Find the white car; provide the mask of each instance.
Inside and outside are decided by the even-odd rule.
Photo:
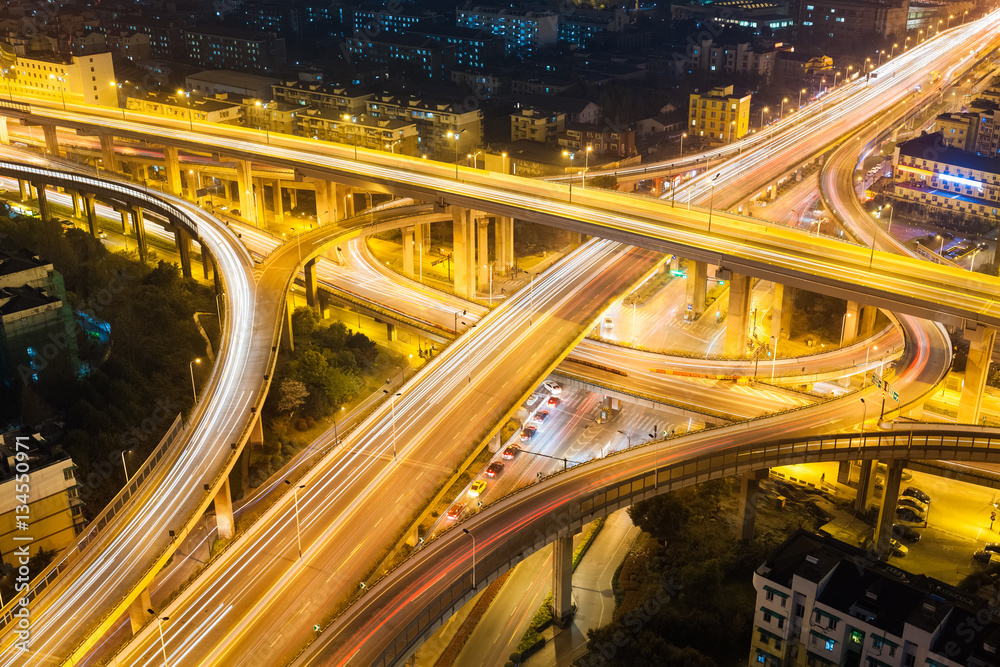
[[[552,395],[557,396],[561,395],[562,389],[561,385],[551,380],[548,380],[542,383],[542,388],[546,390]]]
[[[613,329],[614,324],[613,319],[610,315],[604,317],[603,322],[604,328],[609,329]]]

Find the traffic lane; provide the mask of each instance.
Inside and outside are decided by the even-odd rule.
[[[304,545],[308,545],[301,577],[290,577],[288,565],[271,557],[271,571],[259,572],[260,560],[250,554],[263,551],[263,544],[246,549],[241,563],[253,571],[231,569],[212,595],[228,596],[242,579],[255,582],[248,600],[259,600],[255,613],[263,614],[263,606],[270,606],[270,595],[286,600],[291,608],[325,608],[351,591],[375,558],[398,531],[396,522],[383,522],[385,506],[410,507],[419,488],[432,489],[454,464],[439,466],[444,443],[460,442],[460,450],[498,416],[489,414],[500,409],[496,397],[518,356],[529,366],[536,366],[559,347],[553,343],[585,322],[588,307],[592,313],[625,282],[635,280],[652,257],[652,253],[634,250],[616,252],[575,297],[568,281],[561,281],[560,289],[565,293],[548,299],[537,284],[534,302],[557,301],[555,315],[535,316],[535,326],[524,329],[523,299],[508,311],[521,327],[498,315],[499,326],[475,332],[474,347],[488,334],[495,332],[503,341],[488,341],[486,354],[474,361],[472,387],[461,388],[467,381],[464,349],[442,353],[434,367],[448,372],[448,383],[479,409],[470,412],[468,406],[447,396],[424,395],[437,391],[411,390],[406,396],[418,395],[413,406],[396,403],[396,435],[400,442],[419,441],[399,447],[403,464],[388,468],[391,457],[391,422],[384,405],[374,443],[349,446],[347,450],[366,453],[367,458],[354,460],[332,480],[343,479],[345,489],[332,500],[325,492],[307,493],[300,497],[299,507]],[[195,641],[201,645],[199,652],[239,665],[246,655],[289,655],[311,633],[311,623],[303,622],[300,634],[286,632],[270,646],[258,646],[266,632],[248,632],[238,620],[247,610],[241,608],[212,629],[211,636],[185,641],[195,628],[186,626],[167,633],[168,645],[179,651],[189,650]],[[150,657],[155,651],[155,637],[149,636],[149,643],[135,651],[136,641],[125,655]],[[275,553],[288,552],[295,535],[274,536]],[[281,580],[281,591],[257,591],[256,586]],[[508,346],[513,339],[527,343],[528,356]],[[327,526],[339,539],[321,538],[314,533]],[[338,581],[317,586],[315,577],[328,578],[336,575]],[[491,351],[504,342],[507,353],[499,355]],[[483,377],[480,367],[489,363],[490,375]],[[325,572],[331,563],[343,564],[332,573]],[[331,475],[326,466],[313,478]],[[264,615],[254,619],[265,627],[269,622]],[[510,386],[506,395],[516,396],[519,390]],[[378,516],[381,525],[372,527],[372,517]],[[477,414],[482,421],[469,420],[469,414]],[[397,511],[398,516],[408,516],[407,510]],[[309,602],[318,594],[322,602]],[[244,605],[240,599],[228,604]],[[324,512],[322,522],[314,518]],[[363,535],[364,541],[350,538]]]

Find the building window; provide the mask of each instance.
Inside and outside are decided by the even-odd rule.
[[[834,648],[836,642],[832,639],[826,639],[824,646],[824,648],[828,651],[832,652]]]
[[[802,604],[798,603],[795,606],[795,615],[800,618],[804,617],[804,607]]]

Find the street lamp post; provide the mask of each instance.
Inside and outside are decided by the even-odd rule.
[[[466,131],[466,129],[463,129],[457,132],[452,132],[450,131],[445,135],[449,138],[454,139],[455,143],[455,158],[456,176],[456,180],[459,176],[459,153],[460,135]]]
[[[354,118],[348,114],[344,114],[342,117],[343,120],[351,124],[352,128],[351,134],[354,148],[355,158],[357,161],[358,157],[357,134],[356,128],[356,124]]]
[[[781,333],[783,333],[785,329],[781,328],[777,335],[771,335],[774,340],[772,363],[771,379],[771,383],[775,382],[774,381],[775,367],[777,355],[777,348]]]
[[[893,58],[894,54],[894,49],[898,47],[898,43],[894,43],[891,48],[890,50],[890,54],[889,58],[890,60]]]
[[[583,171],[581,174],[581,189],[585,189],[585,181],[586,173],[589,168],[589,155],[592,151],[592,147],[588,145],[585,151],[585,166]]]
[[[268,120],[270,120],[266,117],[267,111],[267,102],[262,103],[260,100],[256,101],[256,106],[261,107],[265,114],[265,120],[263,128],[265,132],[266,142],[269,145],[269,133]]]
[[[863,386],[867,385],[868,364],[870,360],[870,354],[873,347],[877,352],[878,348],[877,344],[874,346],[869,346],[866,352],[865,374],[864,377]]]
[[[473,545],[472,550],[472,584],[474,589],[476,589],[476,572],[475,568],[476,562],[476,545],[475,536],[467,529],[463,528],[463,533],[469,536],[472,540]]]
[[[769,111],[768,107],[765,107],[761,109],[761,116],[760,127],[763,128],[764,126],[764,120],[763,122],[764,113]]]
[[[846,330],[846,322],[848,318],[852,317],[852,313],[845,311],[845,315],[842,322],[842,330],[840,340],[840,347],[843,347],[844,343],[844,339]]]
[[[682,133],[680,140],[680,152],[679,159],[683,157],[683,141],[686,136],[687,136],[686,133]]]
[[[294,508],[296,523],[296,529],[298,552],[299,559],[302,555],[301,534],[299,512],[299,508],[297,500],[297,490],[306,486],[302,484],[298,485],[293,485],[292,482],[286,479],[284,483],[291,485],[293,489]]]
[[[193,365],[202,363],[200,358],[196,358],[190,362],[189,367],[191,375],[192,387],[194,398],[194,403],[197,404],[197,395],[196,388],[195,379],[193,371]]]
[[[507,174],[507,154],[508,153],[504,152],[501,155],[502,159],[503,171],[504,174]]]
[[[66,110],[65,91],[65,76],[57,76],[53,74],[49,74],[49,79],[61,82],[60,89],[62,104],[64,111]]]
[[[943,236],[939,234],[935,234],[935,238],[940,240],[939,250],[938,254],[942,256],[944,242],[945,240]]]
[[[618,433],[624,435],[627,439],[627,443],[629,448],[631,448],[631,437],[630,433],[628,433],[622,430],[618,430]]]
[[[709,212],[708,227],[708,231],[710,234],[711,228],[712,215],[714,204],[714,189],[716,182],[717,178],[721,175],[720,171],[711,181],[711,195]]]
[[[865,429],[866,415],[866,411],[867,407],[865,399],[861,398],[860,400],[862,404],[863,408],[863,418],[861,424],[862,437],[862,441],[861,445],[863,448],[866,443]]]
[[[397,457],[396,442],[397,444],[396,427],[394,404],[395,397],[402,396],[401,392],[390,393],[388,389],[382,389],[384,394],[390,395],[392,420],[393,442],[393,459],[395,460]],[[390,380],[386,380],[386,384],[390,384]]]
[[[784,104],[788,102],[788,98],[783,98],[780,109],[779,118],[783,117],[783,108]]]
[[[838,70],[839,71],[835,72],[835,77],[833,87],[836,88],[837,84],[837,80],[840,75],[840,71]]]
[[[802,94],[806,92],[806,91],[805,87],[799,91],[798,109],[801,109],[802,106],[801,101]]]
[[[126,453],[130,453],[131,450],[123,450],[121,454],[123,465],[123,467],[126,479],[127,484],[130,478],[127,468],[125,456]]]
[[[164,635],[162,625],[162,621],[168,621],[169,617],[165,616],[161,617],[157,615],[157,621],[159,629],[159,633],[164,664],[165,667],[169,665],[165,644]],[[152,615],[157,614],[152,608],[146,610]]]
[[[188,107],[189,125],[189,129],[193,132],[193,124],[192,111],[190,99],[190,93],[187,92],[179,88],[177,91],[178,96],[185,98],[187,109]]]

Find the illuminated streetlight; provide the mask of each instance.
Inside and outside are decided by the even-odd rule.
[[[297,537],[298,553],[300,559],[302,555],[301,535],[298,504],[297,499],[297,490],[300,488],[305,488],[305,484],[296,485],[292,485],[292,482],[286,479],[285,482],[293,487],[294,508],[295,513]]]
[[[269,130],[268,123],[269,117],[267,117],[267,102],[256,101],[256,106],[261,107],[265,114],[265,121],[264,128],[266,139],[266,143],[270,144],[269,143]]]
[[[192,384],[192,388],[194,396],[194,403],[197,404],[197,395],[196,388],[195,379],[193,371],[193,365],[202,363],[200,358],[196,358],[190,362],[189,367],[191,375]]]
[[[57,76],[54,74],[50,74],[48,79],[52,80],[59,81],[61,85],[60,86],[60,90],[62,102],[63,109],[66,110],[65,91],[65,82],[66,80],[64,76]]]
[[[678,157],[682,158],[683,156],[683,141],[686,136],[687,138],[687,133],[682,133],[680,140],[680,156]]]

